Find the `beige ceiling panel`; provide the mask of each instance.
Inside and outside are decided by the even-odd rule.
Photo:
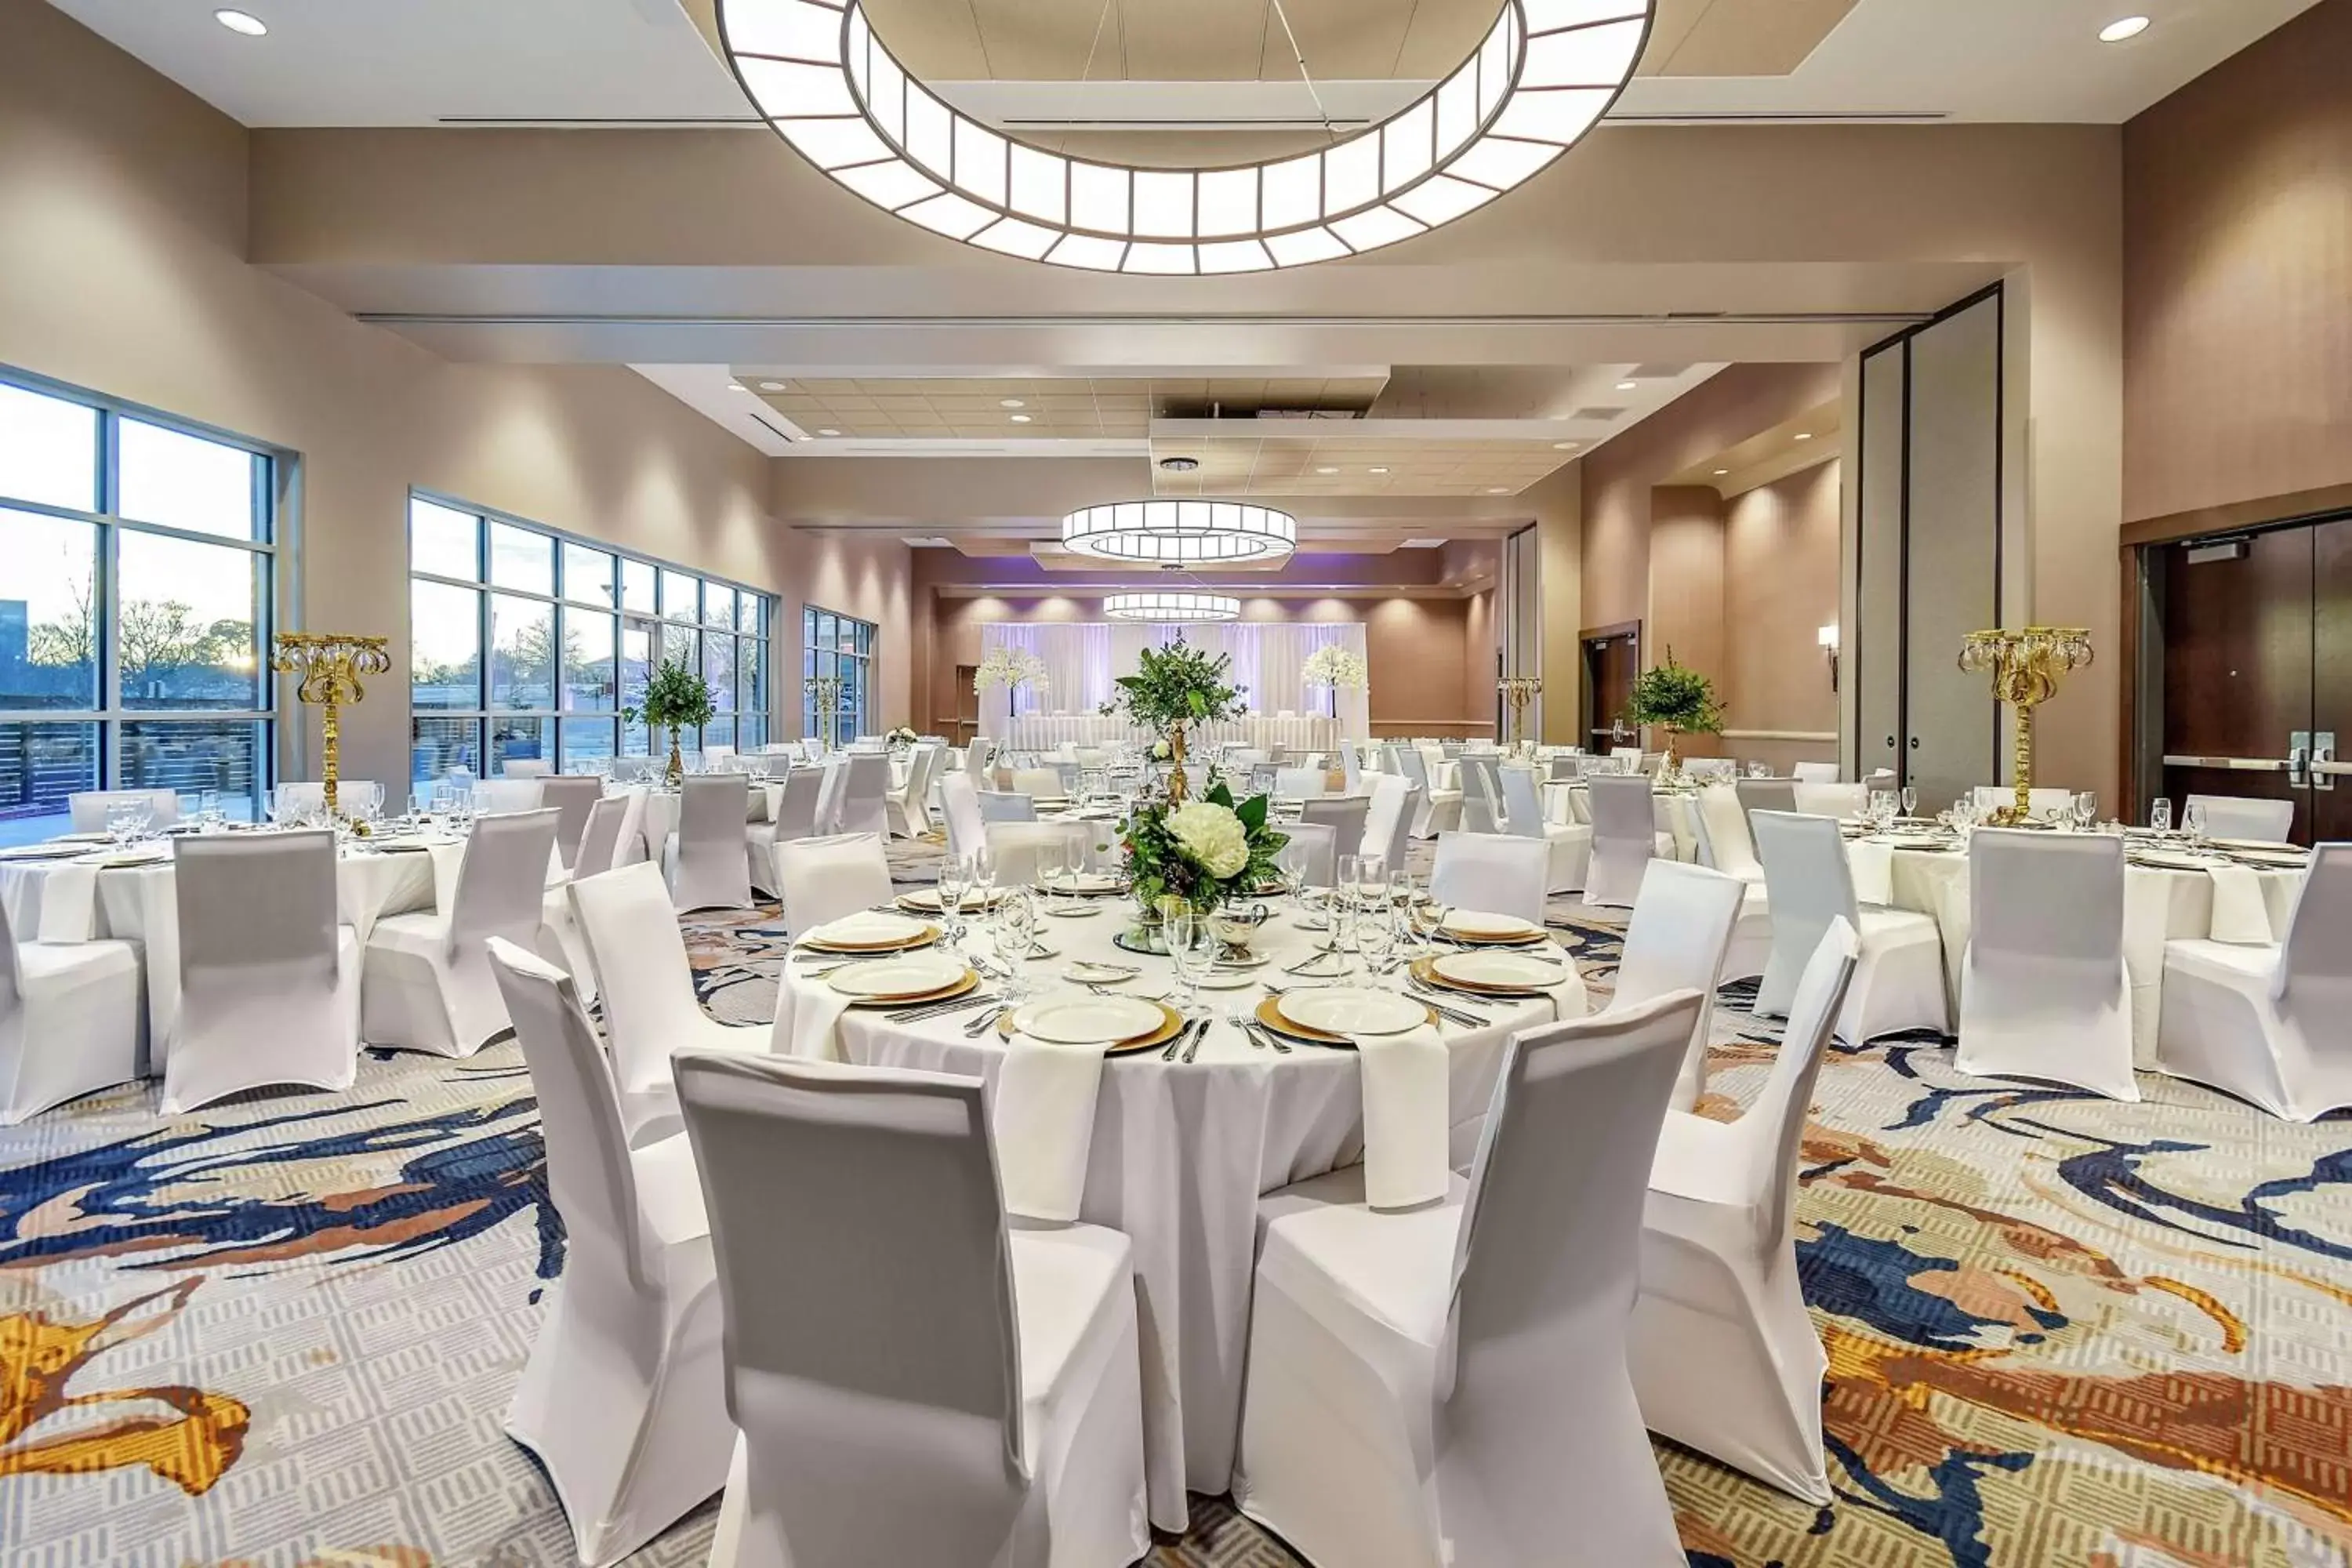
[[[1853,7],[1857,0],[1715,0],[1664,62],[1657,74],[1679,77],[1776,77],[1790,75]]]
[[[1675,50],[1685,42],[1717,0],[1656,0],[1651,31],[1643,58],[1636,68],[1636,75],[1661,75]],[[1780,0],[1760,0],[1764,5],[1777,4]],[[1759,0],[1740,0],[1751,4]]]
[[[1265,0],[1114,0],[1112,27],[1119,36],[1118,70],[1113,74],[1124,79],[1184,81],[1253,79],[1260,74],[1265,20],[1270,8]],[[1088,11],[1087,5],[1067,6],[1072,14]]]

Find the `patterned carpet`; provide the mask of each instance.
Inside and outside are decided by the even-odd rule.
[[[1989,1568],[2042,1563],[2106,1568],[2346,1568],[2352,1553],[2352,1117],[2298,1129],[2171,1079],[2144,1078],[2147,1103],[2124,1107],[2071,1091],[1957,1078],[1943,1043],[1912,1038],[1836,1054],[1822,1074],[1806,1141],[1799,1242],[1807,1292],[1831,1356],[1827,1416],[1836,1505],[1817,1510],[1663,1444],[1659,1452],[1694,1568]],[[372,1052],[350,1093],[261,1095],[159,1124],[154,1086],[88,1100],[0,1133],[0,1561],[14,1565],[553,1565],[571,1562],[568,1536],[541,1472],[498,1427],[564,1244],[545,1197],[530,1086],[510,1043],[463,1062]],[[772,913],[690,928],[703,994],[723,1017],[767,1017],[782,941]],[[1194,1531],[1153,1553],[1168,1568],[1291,1568],[1295,1559],[1220,1501],[1197,1499]],[[1709,1107],[1726,1115],[1759,1079],[1774,1041],[1734,986],[1719,1010]],[[1589,910],[1562,906],[1581,960],[1602,977],[1615,959],[1616,928]],[[699,1564],[713,1511],[704,1509],[633,1561]],[[927,880],[933,852],[899,850],[900,880]]]

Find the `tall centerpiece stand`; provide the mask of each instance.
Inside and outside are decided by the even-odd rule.
[[[1528,708],[1544,689],[1541,677],[1515,675],[1502,678],[1497,683],[1498,695],[1504,700],[1510,715],[1506,742],[1516,750],[1525,748],[1530,740],[1526,731],[1526,715]]]
[[[844,681],[839,676],[818,676],[809,678],[807,683],[822,752],[829,752],[835,743],[842,699]]]
[[[622,709],[622,719],[628,723],[644,722],[667,731],[668,749],[664,778],[672,789],[681,787],[685,773],[679,738],[682,728],[698,728],[712,721],[716,710],[709,686],[698,669],[679,658],[663,660],[653,672],[641,702]]]
[[[277,673],[297,675],[296,695],[300,702],[322,708],[322,779],[324,805],[331,818],[339,816],[340,707],[364,700],[362,677],[385,674],[393,668],[386,637],[330,633],[278,632],[274,638],[271,668]]]
[[[1677,776],[1680,767],[1675,752],[1675,740],[1686,733],[1720,733],[1725,715],[1709,679],[1699,672],[1678,664],[1669,645],[1663,663],[1641,673],[1633,684],[1627,716],[1634,725],[1662,727],[1669,735],[1659,772],[1662,780]]]
[[[2014,803],[1994,812],[1990,819],[1996,826],[2016,826],[2032,820],[2030,803],[2032,776],[2032,710],[2053,695],[2063,675],[2093,663],[2087,627],[2028,626],[2020,630],[1989,629],[1966,634],[1958,666],[1964,671],[1991,674],[1995,700],[2008,702],[2015,709]]]

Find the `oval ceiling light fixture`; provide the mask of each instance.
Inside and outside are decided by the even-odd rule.
[[[2143,14],[2120,17],[2102,28],[2098,35],[2100,41],[2107,43],[2117,43],[2137,37],[2151,26],[2150,18]]]
[[[1061,521],[1060,537],[1064,550],[1104,560],[1152,566],[1184,566],[1261,561],[1286,556],[1296,549],[1297,523],[1291,514],[1252,503],[1192,499],[1153,499],[1094,506],[1068,514]]]
[[[1091,270],[1166,275],[1223,274],[1298,266],[1372,250],[1451,222],[1524,182],[1582,138],[1624,89],[1648,37],[1654,0],[1504,0],[1496,23],[1472,55],[1446,79],[1395,115],[1306,154],[1253,163],[1191,169],[1129,166],[1065,155],[1010,138],[952,109],[905,69],[873,30],[858,0],[719,0],[720,41],[741,86],[777,132],[827,175],[876,205],[943,236],[1010,256]]]
[[[231,8],[215,10],[214,16],[218,24],[234,32],[249,37],[260,37],[268,35],[268,28],[261,19],[247,12]]]
[[[1240,600],[1232,596],[1188,591],[1152,591],[1112,595],[1105,597],[1103,613],[1108,619],[1180,625],[1204,624],[1235,621],[1240,617]]]

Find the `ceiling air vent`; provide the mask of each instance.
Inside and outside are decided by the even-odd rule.
[[[1570,416],[1571,419],[1603,423],[1615,421],[1626,411],[1622,406],[1594,405],[1575,409]]]

